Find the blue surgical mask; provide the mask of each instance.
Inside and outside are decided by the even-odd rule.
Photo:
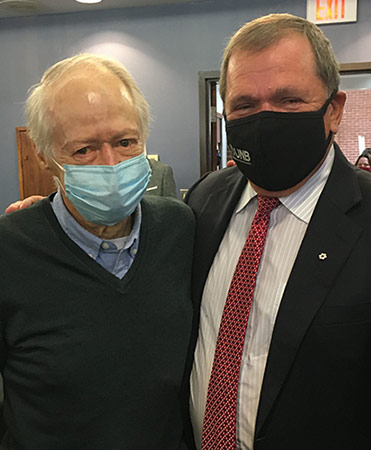
[[[99,165],[64,165],[65,177],[64,176],[65,194],[82,216],[88,221],[95,224],[113,226],[132,214],[144,195],[151,175],[151,170],[145,154],[140,155],[113,166]]]

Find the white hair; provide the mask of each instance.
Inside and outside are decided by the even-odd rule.
[[[138,115],[139,127],[141,136],[145,142],[148,136],[149,130],[150,112],[148,104],[132,76],[123,65],[116,60],[101,56],[86,53],[71,57],[58,62],[45,71],[39,83],[31,88],[26,104],[26,111],[28,126],[28,132],[36,147],[39,154],[48,159],[54,156],[53,125],[48,114],[48,96],[47,90],[64,75],[77,67],[85,67],[94,66],[108,71],[118,77],[122,82],[128,91],[132,99]]]

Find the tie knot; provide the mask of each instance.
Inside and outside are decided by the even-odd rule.
[[[269,215],[272,210],[278,206],[280,202],[278,198],[274,197],[268,197],[260,195],[257,196],[258,202],[258,212],[265,215],[265,214]]]

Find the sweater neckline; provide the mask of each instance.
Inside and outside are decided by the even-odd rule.
[[[51,202],[55,194],[51,194],[50,196],[40,201],[39,205],[42,209],[53,231],[73,255],[78,258],[103,282],[108,284],[123,293],[128,289],[138,270],[142,265],[142,261],[146,259],[145,255],[147,251],[148,231],[148,227],[150,211],[146,201],[141,201],[142,211],[142,221],[139,233],[140,233],[139,246],[134,260],[125,276],[121,279],[109,272],[93,259],[72,240],[65,232],[60,225],[53,211]]]

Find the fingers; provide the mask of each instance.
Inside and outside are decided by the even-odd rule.
[[[35,195],[31,196],[26,198],[27,199],[17,201],[13,203],[12,203],[6,208],[5,213],[8,214],[15,211],[22,209],[27,208],[35,203],[40,200],[44,198],[43,196]]]
[[[16,211],[20,209],[20,205],[24,202],[20,201],[18,201],[16,202],[12,203],[6,208],[5,213],[7,214]]]

